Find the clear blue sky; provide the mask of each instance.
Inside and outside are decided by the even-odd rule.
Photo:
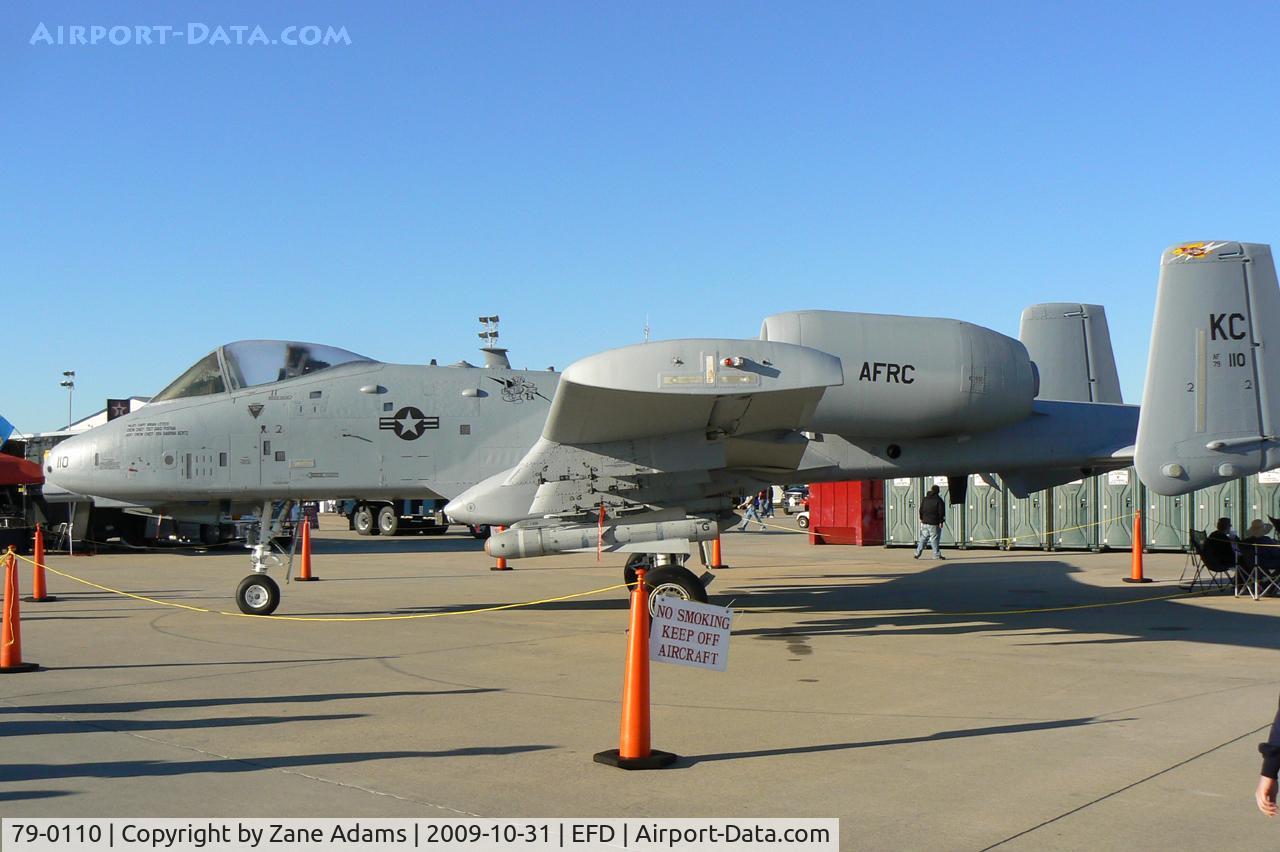
[[[646,314],[655,337],[757,335],[762,316],[787,309],[820,308],[959,317],[1015,335],[1021,307],[1037,301],[1076,300],[1106,304],[1127,400],[1140,396],[1160,250],[1184,239],[1280,239],[1279,7],[1028,3],[673,3],[99,4],[6,2],[0,16],[0,266],[6,315],[1,412],[25,432],[59,427],[67,420],[61,370],[77,370],[76,416],[101,408],[106,396],[150,395],[221,341],[273,336],[333,343],[391,362],[475,360],[476,315],[498,313],[516,365],[540,368],[641,339]],[[273,39],[289,25],[346,26],[350,46],[30,45],[38,25],[177,25],[258,25]]]

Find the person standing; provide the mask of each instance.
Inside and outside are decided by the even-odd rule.
[[[919,531],[914,556],[915,560],[919,558],[926,544],[931,545],[934,559],[945,559],[941,552],[940,543],[942,525],[945,520],[945,504],[940,495],[940,488],[935,483],[921,502],[919,510]]]

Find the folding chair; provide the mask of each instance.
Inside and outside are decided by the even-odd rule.
[[[1267,559],[1262,546],[1255,547],[1253,596],[1255,600],[1261,597],[1271,595],[1280,595],[1280,559],[1276,558],[1275,553],[1280,553],[1280,546],[1266,544],[1265,549],[1272,552],[1271,558]],[[1274,529],[1280,530],[1280,525],[1276,518],[1267,516]]]
[[[1234,572],[1238,567],[1234,560],[1230,564],[1217,559],[1215,552],[1207,547],[1208,539],[1207,534],[1194,529],[1190,534],[1190,562],[1184,569],[1180,578],[1179,586],[1189,591],[1194,589],[1198,584],[1206,588],[1210,587],[1222,590],[1235,587],[1238,595],[1238,588]],[[1189,581],[1186,574],[1194,570]]]

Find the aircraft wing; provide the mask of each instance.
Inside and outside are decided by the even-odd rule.
[[[841,361],[835,356],[805,346],[760,340],[694,339],[641,344],[608,351],[576,362],[564,372],[541,438],[515,468],[477,485],[457,498],[445,511],[496,524],[551,518],[596,518],[602,506],[610,519],[675,506],[687,511],[714,512],[729,508],[725,495],[736,477],[795,471],[809,441],[800,433],[827,388],[844,383]]]

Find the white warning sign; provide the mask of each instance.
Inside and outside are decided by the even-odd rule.
[[[722,671],[726,670],[732,615],[732,609],[694,602],[672,597],[661,597],[655,603],[650,633],[650,660],[655,661]]]

